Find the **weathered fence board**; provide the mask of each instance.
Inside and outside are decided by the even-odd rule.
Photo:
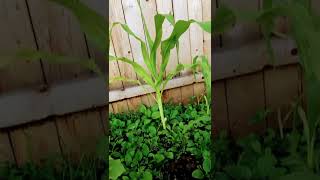
[[[301,94],[300,90],[301,82],[299,78],[298,67],[296,66],[288,66],[282,68],[272,69],[265,71],[265,77],[266,107],[276,112],[277,108],[281,108],[282,118],[284,118],[291,108],[290,104],[297,100],[298,100],[300,94]],[[278,114],[274,113],[268,117],[268,127],[278,128],[278,120],[277,115]],[[290,121],[285,124],[286,128],[290,126]]]
[[[60,143],[63,150],[63,154],[75,160],[80,160],[83,155],[87,155],[92,156],[96,151],[97,144],[100,139],[104,136],[104,132],[103,125],[101,120],[100,111],[90,111],[88,112],[82,112],[65,117],[55,119],[57,124]]]
[[[11,146],[11,145],[8,134],[7,132],[0,132],[0,162],[4,162],[6,161],[13,162],[15,161],[13,152]]]
[[[28,13],[28,9],[26,5],[25,1],[17,0],[2,0],[0,3],[0,20],[1,24],[0,33],[0,55],[10,55],[15,54],[17,50],[21,48],[36,49],[36,45],[32,28]],[[43,78],[40,63],[39,61],[31,62],[21,61],[16,63],[0,69],[0,75],[1,79],[0,84],[0,93],[4,93],[13,90],[24,87],[28,87],[41,84],[43,83]]]
[[[58,136],[56,127],[53,121],[48,121],[43,124],[27,127],[18,128],[10,132],[11,137],[15,155],[17,163],[20,165],[31,160],[37,163],[41,163],[41,160],[60,154],[61,150],[59,144]]]
[[[88,56],[88,54],[85,37],[83,33],[80,29],[80,25],[75,18],[68,9],[64,8],[49,1],[37,0],[27,0],[30,8],[30,15],[32,20],[37,42],[40,50],[48,52],[56,53],[61,54],[65,54],[83,58]],[[76,64],[63,65],[53,64],[43,61],[43,69],[45,73],[48,83],[56,82],[62,80],[71,79],[75,79],[81,76],[89,76],[90,72],[89,70]]]
[[[250,132],[261,132],[265,127],[266,123],[264,122],[258,124],[252,125],[248,122],[254,116],[256,112],[264,110],[265,106],[264,98],[263,73],[257,73],[259,74],[248,75],[233,79],[227,80],[226,84],[227,100],[229,117],[230,129],[233,136],[236,137],[244,136]]]
[[[223,130],[227,130],[227,131],[231,130],[229,128],[228,109],[226,92],[225,81],[218,81],[212,84],[213,93],[212,102],[212,110],[213,114],[212,115],[212,121],[213,135],[216,137],[218,133],[222,131]]]
[[[47,117],[55,115],[64,115],[72,112],[76,112],[92,108],[93,107],[98,107],[106,105],[108,100],[107,98],[105,82],[99,78],[91,78],[89,79],[81,80],[59,84],[51,87],[46,92],[41,92],[32,89],[4,95],[0,96],[0,106],[5,108],[0,109],[1,120],[0,123],[0,128],[8,127],[46,118]]]

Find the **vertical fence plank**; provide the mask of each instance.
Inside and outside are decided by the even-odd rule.
[[[104,132],[102,127],[100,114],[99,111],[89,111],[85,112],[81,112],[76,114],[73,114],[67,117],[57,118],[56,121],[58,129],[59,134],[59,138],[63,153],[69,157],[75,160],[80,160],[82,156],[87,155],[89,156],[93,155],[96,151],[97,144],[100,139],[104,136]]]
[[[11,138],[17,163],[20,165],[28,161],[32,161],[36,163],[41,163],[41,160],[44,159],[51,157],[49,156],[54,156],[61,153],[58,138],[57,130],[55,124],[51,121],[44,122],[45,123],[28,127],[24,127],[11,131],[10,134]]]
[[[198,98],[198,99],[202,99],[205,94],[206,89],[205,88],[205,84],[203,83],[195,83],[194,86],[194,96]]]
[[[227,87],[227,99],[230,127],[231,132],[234,137],[238,137],[246,135],[250,132],[262,132],[265,127],[265,122],[253,125],[250,125],[249,120],[254,117],[257,112],[263,110],[265,106],[264,100],[264,96],[263,77],[262,73],[256,73],[258,74],[247,75],[232,79],[227,80],[226,89]]]
[[[129,109],[127,100],[123,100],[121,101],[113,102],[112,104],[114,114],[115,113],[127,112]]]
[[[121,76],[120,73],[118,65],[118,62],[116,61],[111,61],[113,62],[109,62],[109,80],[113,79],[111,78],[119,77]],[[120,89],[122,89],[123,88],[122,81],[115,81],[110,84],[109,82],[109,90]],[[109,54],[114,55],[115,55],[113,44],[112,42],[108,43],[110,44],[110,50]]]
[[[72,14],[69,10],[61,6],[49,1],[37,0],[27,0],[30,8],[30,13],[33,23],[37,41],[39,46],[39,49],[44,51],[51,52],[84,58],[88,58],[88,53],[85,40],[85,36],[81,30],[76,18]],[[44,60],[44,69],[48,82],[51,83],[56,82],[61,80],[72,79],[78,78],[79,76],[84,77],[90,76],[91,72],[87,69],[76,64],[55,64],[49,63]]]
[[[101,121],[103,128],[104,134],[108,136],[109,132],[108,133],[109,129],[109,119],[107,122],[108,116],[108,112],[107,107],[104,107],[100,109],[99,112]]]
[[[131,59],[133,59],[132,52],[129,41],[128,34],[123,30],[122,30],[120,26],[118,26],[113,29],[111,36],[113,43],[115,54],[120,57],[125,57]],[[110,25],[114,22],[118,22],[125,23],[124,15],[123,13],[121,1],[117,0],[111,0],[109,4],[109,17]],[[121,76],[131,79],[137,79],[135,73],[129,64],[122,62],[118,62]],[[132,86],[132,83],[125,82],[123,83],[125,87]]]
[[[191,52],[190,45],[190,30],[188,30],[180,37],[179,42],[179,49],[178,58],[180,63],[183,64],[191,64],[192,62]],[[188,20],[188,5],[186,0],[175,0],[171,1],[173,2],[174,15],[175,21],[182,20]],[[182,74],[189,74],[190,72],[190,70],[186,70],[188,71],[183,71]]]
[[[216,137],[221,131],[226,130],[228,133],[229,129],[228,115],[226,93],[225,85],[225,81],[219,81],[213,83],[213,88],[212,107],[213,111],[212,118],[212,126],[213,136]]]
[[[7,132],[0,132],[0,162],[9,162],[13,163],[15,161],[13,152],[11,146],[8,134]]]
[[[203,30],[198,26],[194,24],[193,23],[190,27],[190,44],[191,56],[192,58],[198,55],[203,55],[204,46],[203,45],[203,38],[204,38],[203,34]],[[202,4],[201,0],[188,0],[188,15],[189,19],[194,19],[199,21],[203,21],[202,12]],[[195,88],[194,89],[194,95],[201,93],[202,92],[195,92],[199,89]]]
[[[177,104],[181,103],[181,88],[173,88],[175,89],[171,89],[164,91],[163,96],[163,101],[166,103],[168,103],[172,101],[172,103]]]
[[[128,26],[137,36],[143,40],[145,40],[145,38],[142,21],[140,15],[138,4],[136,0],[122,0],[123,11],[124,13],[125,21]],[[146,68],[146,66],[144,63],[142,54],[141,49],[140,42],[135,39],[134,37],[130,36],[129,37],[133,55],[135,61],[143,67]]]
[[[187,104],[190,103],[190,99],[194,96],[194,85],[192,84],[193,85],[189,85],[181,87],[181,101],[183,104]]]
[[[1,24],[0,33],[0,55],[14,55],[17,50],[24,48],[32,49],[36,49],[36,44],[34,40],[33,35],[31,24],[28,13],[28,10],[25,1],[17,0],[2,0],[0,3],[0,20]],[[32,62],[20,61],[1,69],[0,70],[0,76],[2,79],[0,82],[0,91],[1,93],[23,87],[33,86],[38,84],[43,83],[43,78],[40,63],[39,61]]]
[[[203,44],[203,48],[204,56],[205,54],[208,58],[210,66],[211,64],[211,34],[209,33],[204,32]],[[202,7],[203,21],[211,21],[211,14],[212,0],[202,0]],[[213,4],[215,8],[215,0],[213,3]]]
[[[106,53],[99,50],[98,49],[95,44],[89,41],[88,38],[86,38],[90,55],[90,57],[94,58],[99,66],[102,70],[102,71],[106,73],[107,71],[107,58],[105,54]],[[105,1],[97,0],[82,0],[86,5],[97,12],[98,14],[103,16],[105,19],[106,24],[107,22],[107,5],[108,1],[104,0]]]
[[[123,14],[124,12],[125,21],[129,28],[139,37],[144,40],[145,38],[142,22],[137,1],[133,0],[122,0]],[[146,66],[144,63],[142,54],[141,49],[140,42],[137,41],[134,37],[130,36],[129,37],[130,43],[134,60],[144,68],[146,68]],[[129,106],[136,104],[141,103],[141,98],[136,98],[131,100],[131,102],[129,102],[128,103],[129,109],[134,109],[134,106],[132,107]],[[134,102],[132,102],[132,101],[136,101]]]
[[[297,100],[299,95],[299,88],[300,84],[299,75],[297,68],[297,66],[291,66],[287,67],[284,67],[272,70],[274,69],[265,71],[265,82],[266,102],[266,106],[275,112],[268,118],[268,127],[276,128],[278,127],[277,108],[281,109],[282,118],[284,118],[291,109],[290,104]],[[291,122],[287,122],[284,127],[291,127]]]

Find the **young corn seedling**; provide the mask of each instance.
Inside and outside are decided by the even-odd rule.
[[[145,83],[151,87],[155,92],[155,96],[154,98],[158,106],[159,111],[162,124],[163,128],[166,129],[166,123],[167,119],[164,115],[162,97],[163,92],[168,82],[176,76],[180,72],[185,69],[189,68],[193,68],[197,64],[180,64],[172,71],[167,74],[165,73],[170,58],[171,50],[176,46],[178,50],[178,41],[181,36],[186,32],[192,23],[199,25],[203,30],[209,33],[211,32],[211,22],[200,22],[192,19],[190,20],[180,20],[175,22],[173,16],[168,14],[158,14],[154,16],[156,34],[153,40],[151,36],[146,25],[144,16],[140,5],[140,1],[138,0],[137,1],[139,5],[140,11],[143,24],[144,33],[145,33],[147,42],[138,36],[125,24],[117,22],[114,22],[111,26],[109,33],[109,37],[111,36],[112,30],[115,26],[121,26],[123,30],[140,42],[142,55],[143,55],[143,61],[147,68],[144,68],[134,60],[129,59],[125,57],[116,57],[109,54],[109,61],[121,61],[130,64],[137,74],[142,80],[143,82],[138,81],[139,84]],[[168,38],[162,41],[162,35],[163,33],[162,26],[165,20],[169,21],[173,28],[172,32]],[[161,51],[161,60],[156,57],[158,47]],[[157,64],[160,60],[160,67],[161,68],[157,69]],[[116,78],[124,80],[126,78],[120,77]]]
[[[193,64],[194,64],[201,67],[202,72],[204,80],[206,92],[206,94],[204,97],[206,104],[207,110],[207,114],[210,115],[211,105],[211,67],[209,63],[208,58],[205,56],[196,56],[193,60]],[[196,66],[193,67],[194,74],[196,74]],[[200,62],[197,60],[201,59],[201,61]]]

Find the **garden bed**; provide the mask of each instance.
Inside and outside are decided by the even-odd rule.
[[[141,106],[139,110],[140,111],[120,114],[110,114],[109,118],[111,126],[109,153],[113,159],[120,159],[125,169],[120,179],[179,179],[194,179],[194,177],[205,179],[209,179],[209,173],[211,165],[210,155],[211,131],[211,118],[207,113],[207,106],[203,103],[194,103],[187,105],[180,105],[166,104],[164,108],[164,114],[167,119],[167,129],[164,130],[161,124],[159,111],[157,105],[149,108]]]

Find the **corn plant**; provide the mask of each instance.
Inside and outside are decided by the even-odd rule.
[[[194,67],[196,64],[178,64],[174,70],[165,75],[166,70],[170,57],[171,52],[174,47],[179,47],[178,44],[179,39],[188,29],[192,23],[199,25],[203,30],[210,33],[211,31],[211,22],[200,22],[192,19],[190,20],[180,20],[176,22],[175,21],[173,16],[169,14],[156,14],[154,18],[156,34],[153,40],[151,36],[146,25],[145,19],[141,7],[140,2],[141,1],[137,0],[139,7],[143,25],[144,32],[146,37],[146,41],[135,34],[126,24],[118,22],[114,22],[111,26],[109,33],[109,38],[115,26],[121,26],[123,30],[140,42],[143,59],[146,68],[144,68],[139,64],[135,61],[124,57],[118,57],[109,55],[109,61],[121,61],[130,64],[133,68],[137,74],[143,81],[138,80],[139,84],[145,83],[149,85],[155,92],[155,96],[154,98],[158,106],[161,120],[163,128],[166,129],[166,123],[167,119],[164,117],[162,97],[163,92],[168,82],[176,76],[180,72],[185,69]],[[173,26],[173,30],[168,38],[162,41],[162,35],[163,33],[162,26],[165,20],[166,20]],[[162,59],[160,60],[156,56],[158,48],[160,48],[161,52]],[[160,61],[160,65],[160,69],[157,69],[157,62]],[[119,79],[126,80],[122,76],[117,78]]]
[[[196,67],[200,66],[201,68],[204,80],[206,92],[206,94],[204,97],[206,104],[207,110],[207,114],[210,115],[211,105],[211,67],[206,56],[196,56],[193,60],[193,64],[197,65],[193,67],[194,74],[196,74]],[[197,60],[201,59],[201,61],[200,62]]]

